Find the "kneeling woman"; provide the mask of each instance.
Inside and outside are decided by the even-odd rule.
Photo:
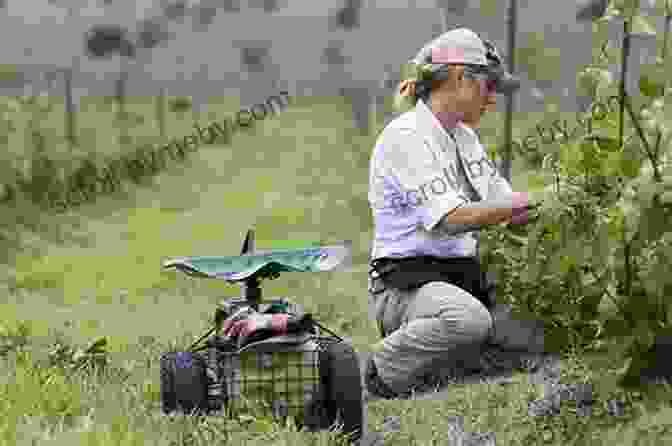
[[[369,200],[374,214],[375,236],[372,246],[369,299],[383,338],[368,361],[365,376],[368,392],[383,398],[392,398],[408,393],[439,368],[458,369],[477,367],[482,344],[492,335],[491,298],[492,284],[488,285],[479,263],[475,233],[479,228],[504,222],[525,223],[528,205],[525,193],[514,193],[488,156],[474,130],[487,108],[495,103],[496,94],[501,91],[501,61],[493,46],[468,29],[458,28],[443,34],[420,50],[413,63],[420,68],[420,78],[401,81],[397,99],[408,100],[415,106],[391,122],[379,135],[371,160]],[[499,68],[499,77],[492,75]]]

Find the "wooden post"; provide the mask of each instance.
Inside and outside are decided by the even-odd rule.
[[[370,122],[369,131],[373,133],[377,132],[378,124],[379,120],[379,116],[384,110],[381,103],[380,103],[384,94],[384,89],[386,73],[385,71],[377,83],[375,89],[372,94],[369,95],[370,107],[370,111],[371,115],[369,120]]]
[[[72,76],[73,72],[72,67],[64,70],[65,103],[66,119],[66,137],[69,143],[70,149],[72,151],[77,144],[75,108],[73,100],[72,89]]]
[[[115,98],[118,106],[117,111],[117,118],[120,119],[123,117],[125,110],[125,97],[127,74],[125,71],[121,71],[119,77],[115,82]]]
[[[158,97],[156,99],[156,115],[159,131],[160,137],[165,140],[165,122],[166,118],[165,113],[165,87],[161,86]]]
[[[350,97],[353,109],[356,126],[364,133],[368,133],[370,130],[370,126],[371,118],[370,120],[371,104],[371,93],[367,88],[359,87],[350,88]]]
[[[118,77],[115,82],[115,97],[117,105],[116,117],[117,125],[120,126],[120,137],[119,141],[122,148],[126,145],[128,137],[128,127],[127,123],[125,102],[126,90],[126,84],[128,76],[127,63],[127,58],[121,55],[120,60],[120,72]]]
[[[513,153],[512,146],[512,134],[514,103],[514,92],[510,92],[506,97],[505,126],[505,149],[502,164],[502,174],[510,183],[511,175]],[[509,0],[509,7],[507,17],[508,39],[508,70],[511,74],[515,72],[515,52],[516,44],[515,40],[517,25],[517,0]]]

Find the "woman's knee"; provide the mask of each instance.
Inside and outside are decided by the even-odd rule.
[[[490,335],[493,325],[493,321],[489,311],[482,302],[468,292],[452,284],[441,282],[434,282],[424,285],[418,297],[418,307],[425,307],[423,312],[421,309],[418,313],[428,313],[435,311],[434,315],[446,320],[450,325],[459,327],[459,331],[476,339],[485,339]]]
[[[463,322],[465,331],[472,333],[474,337],[485,339],[489,337],[493,329],[493,320],[489,311],[480,301],[477,301],[469,305],[465,311],[465,318]]]

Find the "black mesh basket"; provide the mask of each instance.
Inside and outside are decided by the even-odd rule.
[[[251,344],[236,352],[219,352],[219,375],[225,411],[231,416],[247,413],[286,420],[289,416],[293,418],[298,426],[315,427],[325,427],[321,421],[326,415],[326,402],[320,366],[320,353],[328,343],[338,342],[333,338],[304,335],[300,336],[277,337],[269,340]]]

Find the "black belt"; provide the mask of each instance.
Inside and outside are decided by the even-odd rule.
[[[435,281],[441,281],[453,284],[472,294],[478,299],[489,309],[494,305],[494,292],[495,286],[494,281],[490,280],[482,269],[478,259],[474,257],[441,258],[430,256],[420,256],[404,258],[381,258],[371,261],[371,268],[369,272],[372,279],[381,281],[385,288],[393,288],[403,290],[417,289],[427,283]]]

